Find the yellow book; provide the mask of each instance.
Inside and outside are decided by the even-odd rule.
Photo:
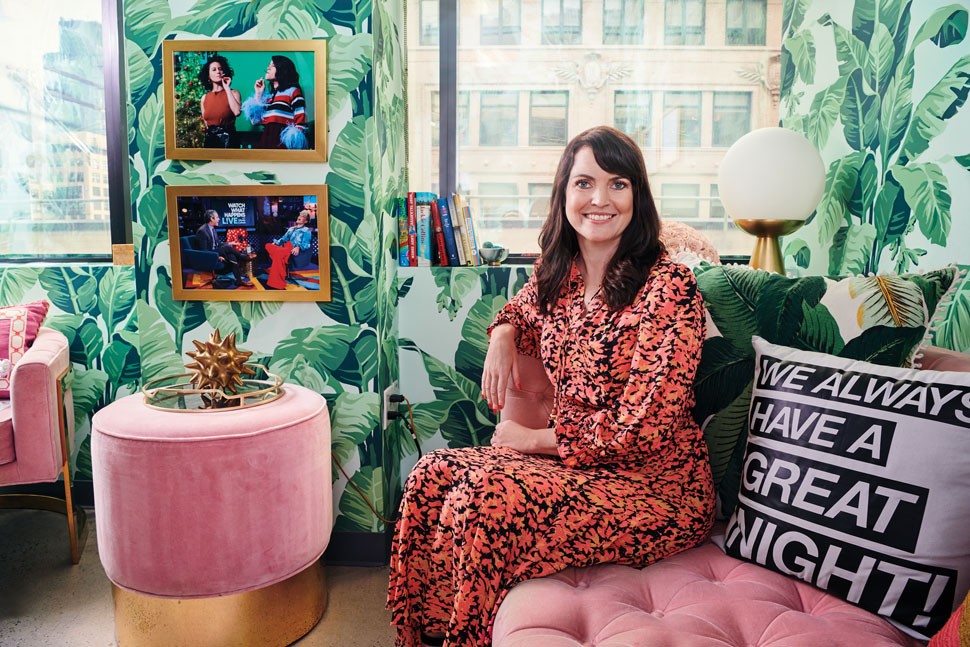
[[[477,257],[477,250],[473,250],[472,245],[467,228],[467,221],[464,217],[466,213],[466,206],[462,197],[459,193],[454,193],[453,198],[456,209],[454,213],[459,214],[458,218],[461,224],[460,233],[466,264],[473,266],[477,264],[474,259]]]

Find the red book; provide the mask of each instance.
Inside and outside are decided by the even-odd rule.
[[[432,222],[435,235],[435,239],[437,255],[441,266],[449,266],[446,249],[441,217],[437,200],[431,201],[432,218]]]
[[[407,212],[408,234],[408,256],[409,264],[412,268],[417,266],[417,231],[416,212],[415,193],[410,191],[407,195]]]

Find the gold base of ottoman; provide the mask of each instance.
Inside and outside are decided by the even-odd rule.
[[[276,584],[248,592],[221,597],[182,599],[154,597],[131,592],[113,585],[116,637],[120,647],[226,647],[261,647],[289,645],[308,633],[319,621],[327,605],[327,592],[323,566],[319,561],[297,574]]]

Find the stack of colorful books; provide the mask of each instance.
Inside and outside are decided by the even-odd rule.
[[[398,198],[396,209],[399,231],[399,263],[402,267],[439,265],[444,266],[477,266],[481,264],[471,210],[465,199],[458,192],[446,197],[439,197],[433,192],[409,192],[406,197]]]

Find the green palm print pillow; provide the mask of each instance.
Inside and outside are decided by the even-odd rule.
[[[744,451],[755,358],[751,340],[755,334],[775,344],[896,367],[907,365],[923,339],[936,307],[956,278],[956,266],[918,274],[834,278],[817,276],[792,278],[739,266],[702,266],[694,269],[707,311],[708,328],[695,383],[695,420],[702,426],[709,450],[712,470],[723,516],[729,516],[736,506]]]

